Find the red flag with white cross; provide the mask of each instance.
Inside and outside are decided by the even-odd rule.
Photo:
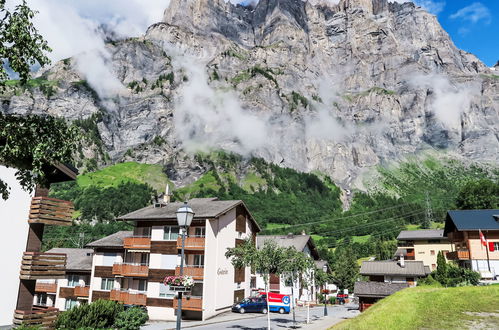
[[[488,248],[487,239],[486,241],[485,237],[481,231],[480,229],[479,232],[479,233],[481,245],[487,248]]]

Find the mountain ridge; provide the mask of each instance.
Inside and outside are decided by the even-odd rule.
[[[475,160],[497,163],[499,151],[499,82],[488,68],[473,55],[457,49],[434,16],[410,3],[391,3],[385,0],[341,0],[338,5],[327,5],[323,2],[262,0],[253,8],[233,5],[222,0],[173,0],[165,12],[164,21],[151,25],[143,37],[109,42],[106,47],[111,54],[107,64],[124,88],[110,94],[104,81],[86,81],[86,75],[78,70],[77,59],[65,59],[42,73],[40,78],[50,82],[51,92],[41,86],[28,89],[18,89],[3,96],[2,112],[11,113],[47,113],[75,120],[94,118],[91,125],[101,149],[84,148],[79,155],[80,159],[95,158],[98,164],[130,160],[166,164],[177,169],[179,183],[200,174],[192,150],[223,149],[249,156],[254,155],[274,163],[308,172],[317,170],[330,176],[346,190],[358,186],[362,173],[380,164],[429,149],[437,149]]]

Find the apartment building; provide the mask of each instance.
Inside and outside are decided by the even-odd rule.
[[[75,180],[77,175],[77,170],[69,165],[60,163],[50,164],[46,163],[44,167],[46,181],[45,185],[37,185],[33,194],[20,194],[16,191],[11,200],[14,205],[9,202],[0,204],[0,219],[14,223],[24,212],[23,223],[19,223],[19,228],[27,231],[21,235],[20,230],[8,231],[8,237],[2,237],[3,244],[7,243],[2,250],[7,251],[5,259],[9,260],[13,256],[21,257],[18,263],[7,263],[7,269],[2,276],[2,282],[10,288],[2,291],[4,298],[0,298],[1,311],[0,316],[1,322],[4,323],[10,312],[13,311],[13,322],[15,326],[25,325],[34,326],[42,325],[46,327],[52,326],[59,312],[57,308],[49,307],[41,307],[33,305],[37,280],[54,279],[61,279],[65,277],[66,265],[66,255],[62,253],[50,253],[41,251],[43,236],[45,225],[51,225],[68,226],[72,224],[73,206],[71,202],[48,197],[50,185],[54,183]],[[17,302],[12,301],[16,295],[12,293],[13,288],[17,288]],[[14,279],[13,269],[20,271]],[[20,209],[14,210],[12,206]],[[13,188],[18,190],[18,185]]]
[[[93,258],[90,300],[107,299],[118,301],[128,304],[142,305],[147,307],[150,319],[157,320],[175,320],[177,304],[176,293],[162,283],[166,276],[179,275],[181,241],[180,230],[177,224],[176,211],[184,204],[180,203],[169,203],[167,198],[163,203],[159,202],[121,217],[118,220],[135,222],[134,231],[122,231],[86,245],[95,250]],[[193,276],[195,284],[190,293],[184,296],[182,302],[182,314],[184,318],[195,319],[205,319],[227,310],[236,302],[250,295],[250,268],[235,269],[225,255],[227,248],[234,247],[248,239],[255,240],[259,227],[242,201],[221,201],[213,198],[190,199],[189,204],[195,214],[192,223],[188,230],[185,242],[184,275]]]
[[[430,270],[435,270],[437,266],[437,256],[440,251],[444,252],[444,257],[451,249],[451,244],[447,237],[444,236],[444,229],[428,229],[426,230],[401,231],[397,238],[398,242],[398,247],[395,256],[397,257],[401,255],[405,256],[405,260],[422,261],[424,265],[430,267]]]
[[[66,273],[64,278],[60,279],[41,279],[36,281],[35,294],[33,305],[41,307],[55,307],[60,311],[64,311],[70,309],[75,306],[88,302],[90,285],[90,279],[92,264],[93,249],[63,248],[53,248],[46,253],[62,254],[66,254]]]
[[[399,260],[373,261],[364,261],[361,266],[360,274],[369,278],[369,281],[360,281],[355,283],[354,290],[355,296],[359,298],[359,308],[361,312],[368,308],[381,299],[405,288],[417,285],[417,280],[427,276],[430,272],[429,267],[424,265],[422,261],[405,261],[403,254]]]
[[[300,279],[295,279],[294,284],[292,279],[282,276],[271,274],[269,280],[269,291],[282,294],[294,295],[296,300],[303,302],[316,300],[317,289],[314,282],[314,277],[315,267],[309,271],[309,285],[304,287],[300,282]],[[261,248],[268,241],[273,241],[279,246],[287,248],[288,247],[293,247],[298,251],[302,252],[317,262],[319,259],[319,255],[316,247],[310,235],[297,235],[289,234],[287,235],[261,235],[257,236],[256,241],[257,248]],[[260,290],[264,290],[265,286],[263,276],[256,274],[256,285],[255,289]]]
[[[360,270],[360,275],[369,277],[369,281],[391,283],[406,283],[410,286],[416,286],[418,278],[426,277],[430,272],[429,267],[425,266],[422,261],[405,261],[403,255],[398,261],[394,260],[374,261],[363,261]]]
[[[483,279],[494,279],[499,277],[499,209],[491,210],[458,210],[448,211],[446,218],[444,233],[455,246],[453,250],[447,254],[447,258],[456,262],[462,267],[472,269],[480,273]],[[487,246],[482,245],[480,238],[480,230],[487,241]]]

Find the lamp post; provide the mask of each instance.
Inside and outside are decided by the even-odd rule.
[[[327,305],[327,295],[325,289],[324,291],[324,317],[328,316]],[[324,266],[323,264],[323,269],[324,273],[327,273],[327,268],[328,268],[326,264]]]
[[[181,230],[182,242],[181,255],[180,276],[183,276],[184,258],[184,253],[185,237],[187,233],[187,230],[191,223],[194,216],[194,213],[187,203],[188,202],[184,202],[184,205],[179,208],[176,213],[177,219],[178,224]],[[178,292],[178,301],[177,316],[176,329],[179,330],[181,329],[182,299],[182,292]]]

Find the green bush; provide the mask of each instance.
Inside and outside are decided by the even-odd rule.
[[[148,319],[148,314],[144,310],[140,308],[135,307],[119,313],[116,319],[114,326],[119,329],[124,330],[136,330],[140,329],[140,326],[144,324]]]
[[[91,329],[108,328],[113,326],[117,317],[123,310],[123,305],[113,301],[105,300],[98,300],[90,304],[81,305],[73,308],[60,314],[56,322],[56,329],[80,329],[84,328]]]

